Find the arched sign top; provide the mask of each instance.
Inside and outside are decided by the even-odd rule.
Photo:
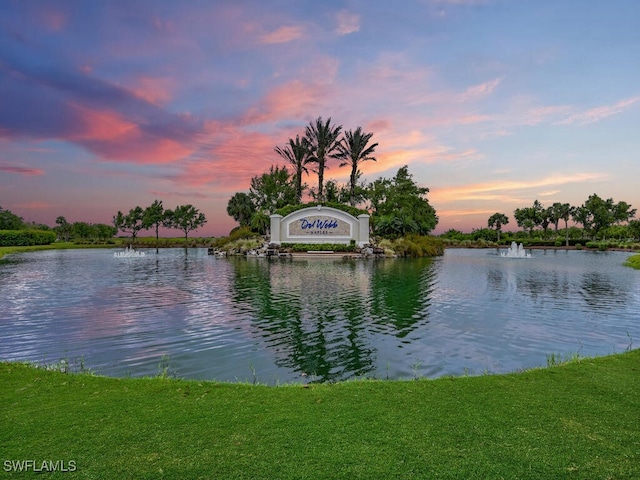
[[[330,207],[319,205],[298,210],[284,217],[280,215],[271,215],[271,242],[276,244],[287,243],[349,243],[353,240],[360,246],[369,243],[369,215],[365,214],[359,215],[357,218],[344,211]]]

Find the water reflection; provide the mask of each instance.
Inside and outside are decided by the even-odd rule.
[[[427,260],[417,262],[393,261],[332,261],[313,259],[265,261],[238,258],[230,260],[235,270],[232,297],[234,310],[251,316],[255,337],[276,353],[276,364],[322,381],[326,381],[370,374],[375,370],[376,343],[371,341],[372,332],[392,334],[400,338],[425,321],[428,312],[429,294],[433,286],[433,276],[423,272],[431,262]]]
[[[532,259],[506,259],[489,250],[448,250],[443,258],[414,260],[334,261],[324,258],[280,260],[211,257],[203,250],[182,251],[175,248],[133,259],[114,259],[111,250],[42,252],[7,257],[0,266],[0,359],[50,361],[65,357],[84,356],[86,365],[105,375],[155,375],[162,355],[169,355],[177,375],[193,379],[248,380],[252,368],[264,383],[295,381],[330,381],[362,376],[405,379],[416,374],[431,376],[451,374],[511,371],[543,364],[548,353],[606,354],[628,348],[630,339],[640,337],[640,276],[621,265],[628,255],[598,252],[534,251]]]

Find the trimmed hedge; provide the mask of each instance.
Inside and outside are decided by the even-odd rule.
[[[283,216],[284,217],[296,211],[306,208],[321,206],[329,207],[346,212],[357,218],[361,214],[370,214],[366,210],[362,210],[352,206],[338,203],[330,202],[310,202],[310,203],[294,205],[288,205],[280,209],[278,209],[275,213]]]
[[[284,243],[280,246],[285,250],[290,250],[294,252],[319,251],[349,252],[355,251],[355,245],[351,244],[302,244]]]
[[[54,231],[40,230],[0,230],[0,246],[23,246],[48,245],[55,242],[57,236]]]

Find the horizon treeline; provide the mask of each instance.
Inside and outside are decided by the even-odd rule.
[[[550,207],[545,207],[537,198],[530,207],[516,208],[512,213],[518,227],[522,229],[519,233],[524,234],[529,238],[547,239],[560,237],[559,223],[564,223],[563,234],[565,246],[569,246],[569,240],[585,239],[596,240],[617,239],[640,240],[640,220],[634,218],[638,211],[625,201],[615,202],[612,198],[604,199],[594,193],[584,202],[579,206],[573,206],[568,203],[554,202]],[[472,231],[471,235],[478,239],[499,242],[503,227],[509,223],[509,218],[505,213],[497,212],[487,219],[487,228]],[[451,228],[441,236],[448,238],[459,238],[463,233]],[[573,222],[574,226],[569,227],[569,221]],[[581,229],[575,226],[580,225]]]
[[[165,209],[161,200],[155,200],[152,205],[145,208],[138,206],[132,208],[126,215],[119,211],[113,217],[111,225],[101,223],[73,222],[68,222],[64,216],[58,216],[55,221],[56,226],[52,228],[47,225],[24,221],[22,217],[0,207],[0,230],[51,230],[55,232],[58,240],[66,242],[72,241],[103,243],[109,241],[120,231],[131,236],[131,240],[134,244],[140,230],[155,230],[156,242],[159,238],[159,230],[161,226],[165,228],[181,230],[187,242],[189,233],[196,230],[207,222],[206,216],[191,204],[179,205],[174,209]]]

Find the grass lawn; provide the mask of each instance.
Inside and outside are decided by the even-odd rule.
[[[12,253],[20,253],[43,250],[60,249],[75,249],[98,248],[123,248],[129,246],[131,239],[121,238],[114,238],[113,243],[99,244],[65,242],[57,242],[47,245],[25,246],[0,247],[0,260],[4,255]],[[157,243],[155,237],[139,237],[136,241],[136,248],[174,247],[181,247],[185,245],[184,237],[170,238],[160,238]],[[200,237],[189,238],[189,246],[203,246],[207,244],[208,240]]]
[[[634,255],[628,258],[626,262],[625,261],[625,265],[629,266],[635,269],[640,269],[640,254],[638,255]]]
[[[117,379],[80,374],[66,374],[13,363],[0,363],[0,448],[3,474],[7,478],[29,478],[39,474],[14,472],[11,461],[34,460],[39,469],[43,461],[73,461],[75,471],[56,475],[64,478],[233,479],[399,479],[416,478],[473,479],[640,479],[640,349],[631,352],[512,374],[410,381],[358,381],[319,385],[274,387],[167,379]]]

